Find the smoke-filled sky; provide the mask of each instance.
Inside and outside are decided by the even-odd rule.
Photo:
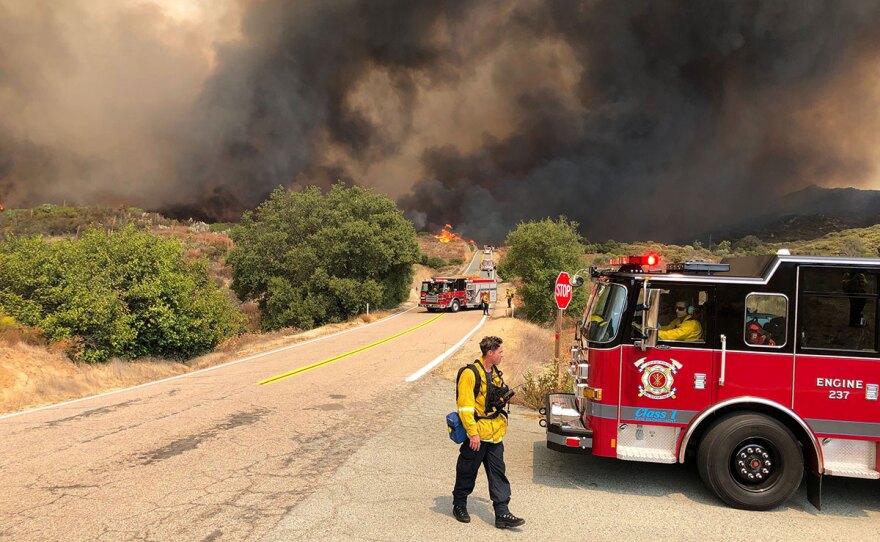
[[[214,0],[0,0],[0,201],[12,207],[49,202],[127,204],[216,220],[235,219],[277,186],[329,185],[338,179],[369,186],[396,199],[420,229],[451,223],[467,237],[498,242],[517,222],[563,214],[579,222],[588,239],[678,239],[772,210],[778,195],[810,185],[880,188],[880,0],[712,1],[608,1]]]

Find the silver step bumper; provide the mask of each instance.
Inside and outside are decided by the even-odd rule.
[[[592,447],[592,431],[585,428],[582,421],[581,414],[577,409],[574,394],[548,394],[545,400],[545,406],[543,410],[544,417],[542,425],[546,427],[546,438],[548,448],[563,452],[574,453],[589,453]]]

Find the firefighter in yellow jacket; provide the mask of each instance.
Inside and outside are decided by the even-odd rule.
[[[700,341],[702,338],[702,328],[700,322],[693,318],[694,307],[688,305],[687,301],[677,301],[675,305],[676,318],[665,326],[661,327],[658,333],[658,339],[665,341],[684,341],[689,342]]]
[[[511,514],[508,507],[511,495],[510,484],[505,473],[506,469],[503,456],[503,440],[507,427],[507,414],[503,409],[512,392],[505,396],[505,387],[501,372],[497,367],[502,361],[504,353],[501,338],[487,335],[480,342],[482,358],[460,372],[457,388],[457,402],[458,412],[469,438],[461,446],[456,467],[456,478],[453,493],[453,515],[460,522],[467,523],[471,520],[466,508],[468,495],[473,491],[480,465],[484,466],[489,485],[489,492],[495,512],[495,527],[500,528],[520,527],[526,521]]]

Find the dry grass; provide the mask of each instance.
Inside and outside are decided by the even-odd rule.
[[[484,326],[454,354],[437,369],[437,373],[450,381],[454,380],[460,367],[480,357],[479,342],[485,336],[494,335],[503,339],[505,350],[504,360],[500,368],[504,373],[505,382],[512,388],[519,386],[512,402],[537,408],[543,401],[544,394],[567,385],[564,380],[568,363],[565,358],[573,331],[565,329],[562,335],[563,357],[557,380],[554,359],[555,335],[554,331],[526,321],[505,316],[506,312],[506,304],[502,300]],[[499,287],[499,299],[503,300],[508,284],[503,282]],[[541,383],[537,377],[552,369],[553,378],[545,377]],[[540,403],[534,406],[530,403],[530,398],[540,396]],[[559,381],[557,385],[550,385],[555,381]]]
[[[432,236],[420,235],[417,239],[420,251],[424,254],[430,257],[438,257],[446,261],[452,260],[456,258],[468,262],[472,256],[468,243],[461,241],[455,241],[447,243],[441,243]]]
[[[0,345],[0,412],[7,412],[69,400],[183,373],[189,370],[185,365],[168,361],[146,360],[135,362],[123,362],[116,360],[100,365],[73,364],[62,352],[49,350],[44,347],[22,343]]]

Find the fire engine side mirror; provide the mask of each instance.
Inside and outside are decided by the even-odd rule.
[[[648,289],[645,293],[645,299],[647,306],[642,305],[642,327],[641,327],[644,338],[637,341],[637,345],[643,351],[656,346],[659,324],[658,326],[659,312],[659,297],[662,291],[658,289]]]

